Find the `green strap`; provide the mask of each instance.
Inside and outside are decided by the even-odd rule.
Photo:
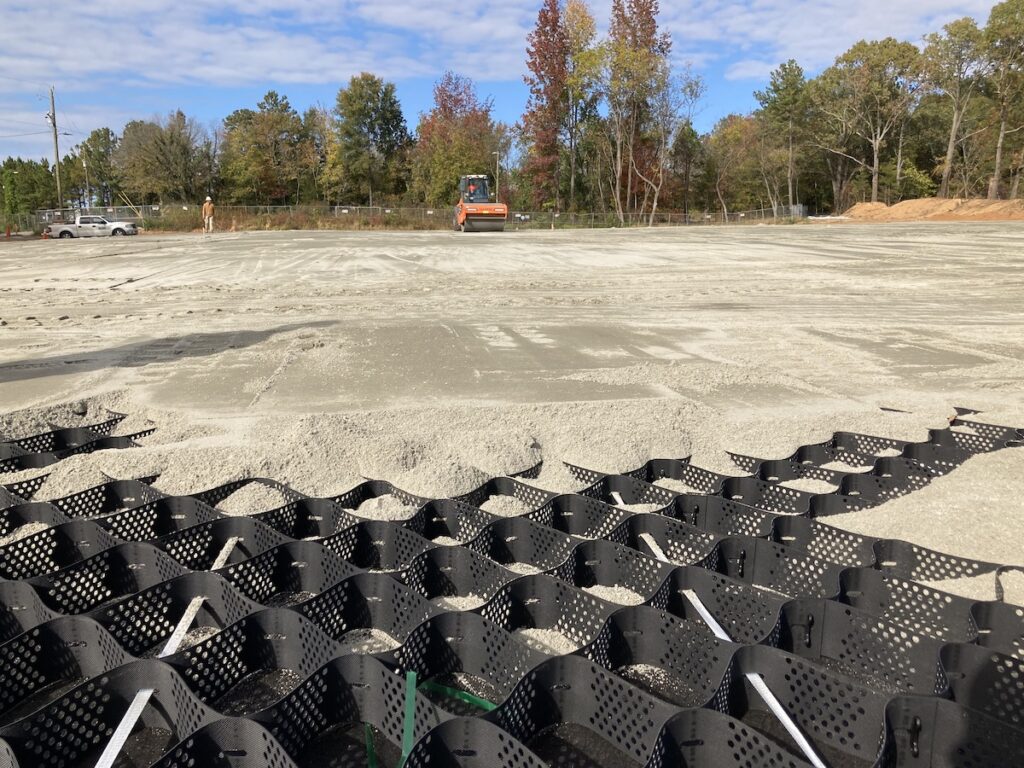
[[[431,681],[427,681],[420,685],[421,690],[431,691],[453,699],[462,701],[485,711],[491,711],[495,709],[497,705],[489,701],[462,690],[453,688]]]
[[[417,684],[417,675],[415,671],[408,671],[406,675],[406,682],[404,716],[402,744],[402,754],[398,765],[403,767],[412,749],[414,740],[415,720],[415,700]]]
[[[378,763],[375,751],[374,744],[373,735],[371,727],[367,722],[364,726],[368,768],[378,768]]]

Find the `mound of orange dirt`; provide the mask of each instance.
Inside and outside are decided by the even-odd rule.
[[[846,211],[844,215],[850,218],[861,220],[871,220],[881,213],[888,210],[888,206],[884,203],[876,202],[862,202],[854,205],[853,207]]]
[[[922,198],[903,201],[893,206],[887,206],[882,203],[858,203],[848,210],[845,215],[850,218],[859,221],[894,222],[932,220],[943,221],[977,221],[1024,220],[1024,200],[1001,200]]]

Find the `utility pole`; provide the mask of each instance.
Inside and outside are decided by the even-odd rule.
[[[50,86],[50,111],[47,118],[52,127],[55,164],[54,169],[56,178],[58,210],[63,208],[63,202],[62,189],[60,171],[60,161],[58,141],[58,132],[55,107],[54,87]]]
[[[495,176],[495,202],[499,202],[499,187],[500,165],[500,150],[490,153],[496,157]]]
[[[91,190],[89,181],[88,168],[86,159],[83,156],[82,162],[85,173],[86,189],[86,209],[91,208]]]

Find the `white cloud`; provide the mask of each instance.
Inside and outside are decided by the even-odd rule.
[[[78,0],[72,9],[56,10],[49,3],[8,2],[0,29],[0,99],[7,95],[20,112],[45,112],[45,103],[35,101],[51,82],[62,92],[118,107],[94,110],[98,123],[89,122],[88,110],[80,110],[82,130],[104,124],[119,125],[116,114],[149,113],[140,103],[160,103],[161,88],[261,86],[270,83],[323,85],[332,88],[363,70],[391,79],[433,78],[448,67],[477,79],[486,94],[488,82],[519,81],[525,69],[526,36],[535,21],[540,0],[519,0],[445,8],[422,0],[379,2],[372,0],[202,0]],[[778,63],[793,57],[813,74],[858,39],[891,36],[916,41],[951,19],[970,14],[984,21],[992,0],[719,0],[662,0],[661,23],[673,35],[675,60],[692,62],[698,72],[712,65],[724,65],[727,80],[762,80]],[[611,0],[590,0],[599,31],[606,29]],[[12,139],[0,139],[0,157],[19,145]],[[0,122],[0,136],[22,132]]]
[[[216,4],[185,4],[164,0],[144,0],[129,6],[109,0],[80,0],[74,12],[54,14],[44,4],[22,5],[6,11],[0,34],[0,69],[5,75],[0,91],[32,92],[37,81],[87,87],[89,82],[112,83],[127,75],[167,84],[204,83],[227,86],[268,82],[330,84],[367,69],[390,78],[431,75],[462,62],[479,80],[505,79],[522,68],[525,38],[536,12],[533,0],[514,0],[494,7],[469,5],[459,10],[457,21],[451,12],[421,2],[371,3],[364,0],[299,0],[286,6],[271,0],[225,0]],[[45,30],[44,34],[25,34],[29,30]]]
[[[969,14],[984,21],[992,4],[989,0],[829,0],[756,0],[752,3],[733,0],[680,0],[663,6],[662,23],[673,32],[674,39],[692,46],[707,46],[740,60],[732,68],[732,77],[757,76],[754,61],[771,62],[772,67],[792,57],[812,72],[829,65],[834,58],[859,39],[878,39],[888,36],[918,42],[925,33],[936,30],[949,21]]]
[[[731,63],[724,74],[727,80],[739,80],[750,79],[765,80],[777,65],[777,62],[754,59],[744,59]]]

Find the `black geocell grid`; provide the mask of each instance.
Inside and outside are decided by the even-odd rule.
[[[975,453],[1020,445],[1022,431],[964,420],[965,413],[918,445],[846,432],[778,461],[735,456],[746,477],[725,477],[676,459],[658,459],[622,476],[571,467],[586,487],[577,494],[555,495],[528,483],[540,467],[489,482],[457,499],[423,499],[381,481],[369,481],[334,499],[310,498],[269,479],[250,479],[181,497],[167,497],[151,485],[157,478],[113,482],[52,502],[30,501],[43,480],[0,486],[0,536],[34,521],[51,527],[0,549],[0,766],[93,766],[139,688],[156,689],[115,766],[389,766],[417,766],[806,766],[802,754],[748,682],[747,673],[760,674],[829,766],[1019,766],[1024,764],[1024,609],[999,602],[974,602],[923,586],[917,581],[998,573],[1007,565],[966,560],[900,542],[845,533],[817,519],[837,512],[865,508],[918,489]],[[249,517],[226,517],[213,506],[250,482],[281,490],[287,504]],[[6,445],[50,459],[103,438],[57,430]],[[406,522],[364,521],[345,510],[388,493],[419,510]],[[198,595],[205,599],[192,625],[197,639],[167,658],[155,659],[188,605]],[[522,517],[498,518],[478,508],[494,495],[512,495],[533,509]],[[693,590],[734,640],[716,640],[682,591]],[[807,495],[779,484],[800,477],[837,484],[834,494]],[[618,605],[587,591],[598,586],[630,589],[638,605]],[[550,630],[575,651],[565,654],[518,630]],[[674,478],[702,492],[681,495],[651,483]],[[419,676],[410,718],[406,712],[406,672]],[[237,541],[224,568],[209,571],[224,545]],[[450,610],[454,597],[479,603],[469,610]],[[849,473],[821,467],[835,460],[849,464]],[[655,505],[651,512],[629,511],[632,504]],[[652,557],[651,540],[671,562]],[[461,544],[437,546],[442,535]]]

